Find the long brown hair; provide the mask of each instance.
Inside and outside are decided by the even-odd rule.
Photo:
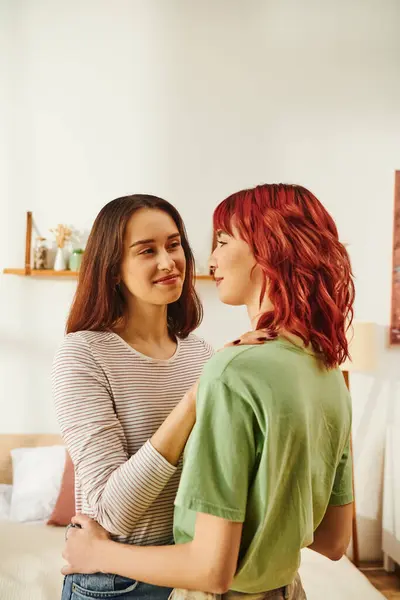
[[[186,260],[186,273],[181,296],[177,301],[168,305],[167,312],[168,327],[171,334],[184,338],[201,324],[203,312],[201,303],[194,288],[195,266],[193,254],[189,245],[184,224],[176,208],[167,201],[155,196],[142,194],[136,194],[115,199],[103,207],[94,222],[83,257],[77,288],[66,326],[66,332],[70,333],[84,330],[97,331],[107,331],[122,323],[125,317],[126,302],[117,284],[123,255],[123,245],[126,226],[131,216],[139,209],[144,208],[163,210],[174,220],[179,232]]]

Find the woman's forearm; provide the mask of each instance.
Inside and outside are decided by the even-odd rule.
[[[95,559],[103,572],[116,574],[146,583],[166,587],[171,587],[203,591],[213,593],[222,593],[226,591],[220,575],[214,569],[205,552],[199,552],[193,542],[172,546],[150,547],[137,547],[106,540],[98,543],[98,551],[99,557]]]
[[[85,515],[77,515],[72,519],[72,523],[79,526],[69,530],[63,554],[67,563],[61,572],[66,575],[77,573],[111,573],[158,586],[181,588],[220,594],[224,593],[230,589],[237,568],[242,529],[242,523],[230,521],[204,513],[199,513],[196,518],[195,534],[192,542],[172,546],[133,546],[112,541],[97,523]]]
[[[172,465],[176,466],[178,463],[196,419],[195,406],[195,401],[190,390],[174,409],[151,438],[151,443],[156,450]]]

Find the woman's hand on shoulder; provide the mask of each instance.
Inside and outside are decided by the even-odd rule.
[[[264,344],[269,341],[277,339],[277,334],[269,332],[266,328],[253,331],[247,332],[239,338],[224,345],[224,348],[233,346],[248,345],[260,345]]]
[[[272,334],[266,329],[261,329],[259,330],[251,331],[244,334],[237,339],[224,345],[224,348],[232,346],[247,345],[261,345],[269,341],[276,339],[277,334],[273,333]],[[183,399],[186,404],[195,412],[196,408],[196,399],[199,383],[199,378],[186,393]]]

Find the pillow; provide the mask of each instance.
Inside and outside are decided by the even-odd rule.
[[[19,448],[11,450],[13,470],[13,486],[11,500],[10,519],[21,522],[38,521],[47,521],[52,513],[58,497],[63,473],[66,453],[64,445],[29,448]]]
[[[0,520],[6,520],[9,518],[11,499],[12,485],[0,484]]]
[[[74,466],[68,452],[66,452],[66,456],[64,470],[60,490],[54,509],[47,523],[48,525],[63,526],[68,525],[75,514],[75,500],[74,477]]]

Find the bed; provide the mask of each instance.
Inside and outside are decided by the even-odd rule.
[[[64,539],[64,527],[50,527],[44,523],[24,523],[3,519],[0,523],[0,600],[56,600],[61,597],[62,579],[60,572],[63,562],[61,555]],[[385,597],[373,587],[361,572],[356,569],[346,557],[335,563],[309,550],[303,550],[302,557],[301,573],[308,600],[352,600],[360,598],[364,600],[381,600]],[[59,436],[24,436],[0,435],[0,484],[12,484],[12,467],[10,452],[11,448],[60,444]]]

